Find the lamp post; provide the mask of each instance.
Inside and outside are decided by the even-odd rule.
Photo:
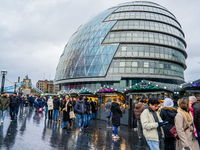
[[[4,87],[5,81],[5,75],[7,74],[7,70],[4,69],[1,71],[2,77],[1,90],[1,95],[4,91]]]
[[[15,83],[14,92],[15,94],[16,92],[16,86],[17,82],[13,82]]]

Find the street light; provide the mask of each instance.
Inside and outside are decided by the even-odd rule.
[[[5,75],[7,74],[7,70],[4,69],[1,71],[2,77],[1,90],[1,95],[4,91],[4,87],[5,81]]]

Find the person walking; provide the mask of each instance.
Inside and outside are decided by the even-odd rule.
[[[28,113],[28,105],[29,103],[26,95],[23,102],[23,107],[24,105],[23,110],[23,117],[26,117]]]
[[[83,101],[84,101],[84,98],[82,97],[80,97],[75,106],[75,110],[77,114],[78,122],[78,126],[80,134],[81,133],[83,129],[84,123],[84,115],[86,111],[86,107]]]
[[[91,104],[92,110],[91,119],[95,119],[96,105],[95,99],[94,98],[92,102],[91,100]]]
[[[167,124],[167,122],[163,122],[157,110],[158,110],[159,105],[160,103],[157,98],[150,98],[147,105],[142,113],[140,117],[143,130],[143,134],[150,148],[150,150],[160,150],[159,145],[162,139],[163,137],[164,139],[164,132],[162,126]]]
[[[53,101],[53,122],[56,123],[58,122],[58,114],[59,110],[60,102],[58,97],[55,97]]]
[[[186,150],[190,150],[190,148],[193,150],[199,150],[199,147],[198,142],[196,138],[194,133],[193,118],[191,112],[188,110],[190,110],[189,99],[186,97],[182,97],[178,102],[179,107],[177,111],[178,112],[175,118],[175,125],[177,133],[179,137],[179,139],[176,139],[176,150],[182,150],[182,149]]]
[[[111,110],[112,102],[111,104],[112,98],[108,97],[108,100],[105,107],[106,111],[107,124],[107,128],[110,128],[111,118]]]
[[[32,95],[32,93],[29,98],[31,108],[33,105],[34,101],[34,97]]]
[[[163,106],[161,110],[160,115],[162,119],[163,120],[168,121],[168,123],[165,127],[164,125],[163,128],[165,136],[164,142],[165,144],[165,150],[175,150],[175,139],[171,133],[170,134],[169,130],[172,129],[175,124],[174,123],[174,119],[177,113],[177,109],[175,107],[174,109],[174,104],[172,100],[169,98],[165,98],[164,101]]]
[[[195,96],[190,96],[189,98],[189,102],[191,107],[193,111],[193,120],[195,121],[193,121],[197,131],[197,137],[199,145],[200,147],[200,104],[197,100]]]
[[[16,115],[17,109],[20,104],[20,102],[19,98],[18,98],[16,93],[14,93],[10,98],[10,112],[11,120],[14,120],[14,118]]]
[[[1,124],[3,124],[5,118],[5,114],[10,103],[10,99],[8,95],[7,96],[7,92],[4,92],[1,96],[0,100],[0,104],[1,116]]]
[[[48,119],[51,120],[52,120],[53,112],[53,100],[51,96],[50,95],[47,102],[48,108]]]
[[[144,101],[142,100],[140,100],[140,102],[135,104],[134,113],[137,120],[137,128],[138,138],[141,139],[142,137],[142,127],[140,119],[140,116],[144,109],[144,104],[143,106]]]
[[[66,124],[68,121],[71,129],[72,126],[72,119],[71,119],[69,114],[70,112],[71,110],[72,112],[72,105],[71,100],[70,100],[68,95],[66,95],[64,100],[63,101],[63,106],[62,104],[63,108],[62,107],[63,115],[63,129],[66,129],[67,125],[66,127]]]
[[[46,96],[45,98],[44,96],[45,108],[45,119],[47,119],[48,109],[47,100],[48,102],[48,96]]]
[[[112,116],[112,121],[113,127],[112,131],[113,133],[112,135],[113,139],[119,139],[119,136],[117,135],[118,127],[120,126],[120,122],[121,112],[122,114],[119,104],[118,99],[119,98],[115,97],[112,102],[111,108]]]
[[[84,123],[84,129],[88,129],[89,123],[89,118],[91,114],[91,110],[92,110],[90,102],[89,104],[89,99],[87,98],[86,97],[85,102],[86,110],[84,118],[85,118]]]

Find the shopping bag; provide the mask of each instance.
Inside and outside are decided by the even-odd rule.
[[[42,108],[39,108],[39,112],[42,112]]]
[[[69,113],[70,119],[72,119],[76,118],[76,117],[73,111],[70,111]]]

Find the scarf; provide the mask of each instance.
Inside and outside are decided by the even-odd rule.
[[[194,121],[193,119],[194,132],[195,135],[198,139],[198,135],[195,124],[194,125]],[[193,107],[192,106],[190,110],[191,111],[193,118],[194,116],[193,110],[194,111]]]
[[[152,114],[154,118],[155,122],[159,122],[159,121],[156,111],[153,111],[147,103],[147,109],[149,109],[149,112],[152,113]],[[161,129],[159,126],[157,129],[159,140],[159,142],[162,138],[162,134]]]
[[[66,101],[65,108],[62,110],[65,111],[67,112],[67,108],[69,101],[70,100]]]

